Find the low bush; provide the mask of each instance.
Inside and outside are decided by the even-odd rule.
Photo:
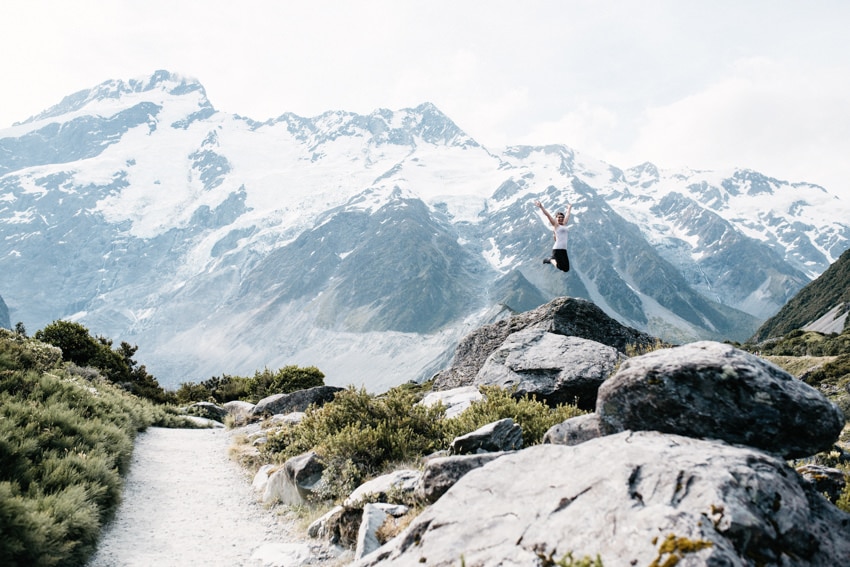
[[[181,384],[175,394],[177,403],[184,405],[202,401],[220,404],[235,400],[244,400],[253,403],[273,394],[288,393],[324,385],[324,374],[316,367],[299,367],[295,365],[288,365],[273,372],[267,368],[256,372],[253,377],[245,377],[225,375],[212,377],[199,383],[188,382]]]
[[[114,512],[119,502],[122,483],[121,475],[128,469],[135,434],[151,425],[175,426],[187,423],[175,411],[130,394],[106,380],[96,370],[71,365],[59,366],[58,350],[23,336],[11,337],[4,333],[0,337],[0,566],[39,565],[82,565],[94,550],[101,526]]]
[[[480,388],[485,398],[474,403],[466,410],[455,418],[446,420],[444,436],[449,443],[456,437],[468,433],[495,421],[507,418],[511,418],[522,427],[524,447],[540,443],[544,435],[549,428],[570,418],[586,413],[575,406],[569,405],[562,405],[552,408],[528,395],[517,398],[512,392],[495,386]]]
[[[423,456],[447,448],[454,438],[501,419],[510,417],[522,427],[525,446],[540,443],[545,432],[552,426],[584,412],[573,406],[565,405],[552,408],[527,396],[518,398],[496,387],[484,388],[485,399],[475,403],[459,416],[446,420],[442,405],[427,407],[417,403],[423,394],[419,389],[403,385],[377,396],[352,388],[339,392],[334,400],[319,408],[309,407],[302,422],[271,435],[262,449],[264,459],[279,462],[315,449],[325,465],[323,488],[317,494],[319,498],[332,500],[344,497],[370,476],[382,473],[397,464],[417,461]]]
[[[319,408],[309,408],[304,419],[298,424],[271,436],[262,449],[267,458],[280,462],[313,449],[321,456],[325,466],[325,489],[321,496],[333,499],[347,494],[369,476],[380,472],[388,464],[413,459],[443,447],[442,420],[445,411],[440,407],[430,408],[417,404],[417,395],[403,388],[395,388],[380,396],[369,395],[365,389],[357,390],[352,387],[338,393],[333,401]]]
[[[257,371],[253,377],[249,380],[248,387],[251,397],[251,401],[255,403],[260,400],[270,395],[291,393],[296,391],[324,385],[324,375],[316,366],[306,367],[299,367],[295,365],[288,365],[273,372],[266,368],[262,371]]]
[[[735,345],[746,350],[764,356],[836,356],[844,354],[850,354],[850,329],[846,330],[840,334],[833,333],[827,334],[799,329],[789,333],[783,337],[775,339],[770,339],[760,343],[746,343],[742,345]]]
[[[826,395],[842,409],[846,420],[850,421],[850,354],[843,354],[824,364],[812,372],[806,373],[803,377],[805,382],[817,388]]]
[[[128,391],[158,403],[165,403],[170,401],[167,393],[152,375],[148,374],[144,365],[140,365],[132,358],[139,348],[122,341],[118,348],[112,349],[112,340],[101,336],[93,337],[87,328],[79,323],[59,320],[52,323],[35,333],[34,339],[61,349],[62,360],[83,367],[96,367],[104,377]]]

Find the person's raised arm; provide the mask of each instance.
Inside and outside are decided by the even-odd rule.
[[[546,216],[550,223],[553,227],[557,227],[558,226],[556,221],[544,207],[539,200],[535,202],[535,204],[544,214]]]
[[[568,204],[568,205],[565,217],[564,223],[565,227],[568,223],[570,219],[571,214],[572,204]]]

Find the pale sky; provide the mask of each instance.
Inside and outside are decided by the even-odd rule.
[[[63,97],[111,79],[141,78],[162,69],[199,79],[215,109],[263,121],[289,111],[308,118],[335,109],[367,114],[380,107],[395,110],[432,102],[478,142],[498,150],[506,145],[560,143],[624,169],[649,160],[665,170],[686,167],[697,169],[749,168],[782,180],[813,182],[850,201],[850,2],[843,0],[352,0],[273,1],[269,0],[4,0],[0,6],[0,130],[58,103]]]

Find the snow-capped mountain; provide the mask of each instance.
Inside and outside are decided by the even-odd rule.
[[[264,123],[214,110],[198,81],[161,71],[141,80],[111,81],[71,96],[37,116],[0,132],[0,289],[14,320],[33,330],[61,317],[80,321],[94,333],[139,345],[138,358],[165,385],[294,364],[319,366],[330,385],[362,384],[372,390],[428,376],[445,365],[459,339],[474,327],[514,311],[525,311],[562,294],[590,299],[621,322],[676,342],[710,337],[743,340],[850,246],[850,206],[819,186],[776,180],[752,171],[659,171],[649,163],[625,171],[564,146],[484,148],[431,104],[394,111],[380,109],[367,116],[335,111],[308,119],[287,113]],[[541,263],[551,250],[552,234],[532,203],[539,198],[551,211],[573,202],[570,243],[571,272],[567,275]]]

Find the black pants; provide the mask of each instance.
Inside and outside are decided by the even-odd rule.
[[[563,249],[553,249],[552,254],[552,258],[556,261],[558,269],[564,272],[569,272],[570,266],[567,250]]]

